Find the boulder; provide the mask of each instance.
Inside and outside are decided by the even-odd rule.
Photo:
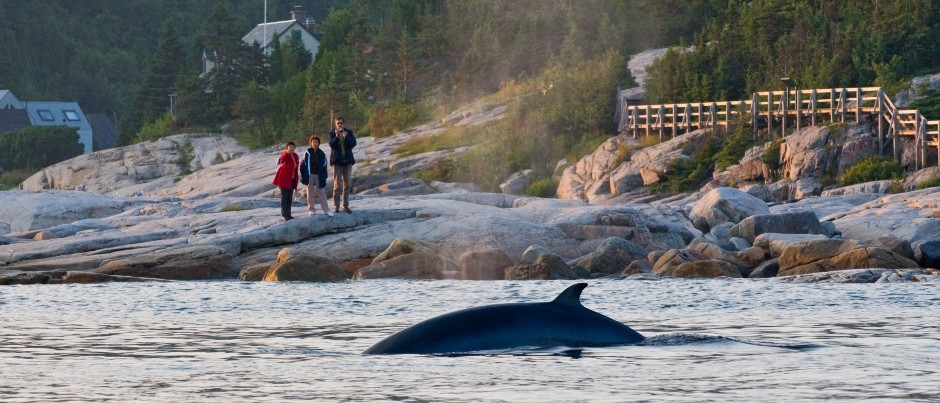
[[[748,278],[772,278],[777,276],[779,269],[779,264],[778,259],[774,259],[766,260],[757,266],[749,273]]]
[[[748,217],[755,215],[765,215],[770,213],[767,203],[738,189],[725,187],[712,189],[694,205],[689,215],[690,219],[695,227],[703,232],[707,232],[713,227],[728,222],[737,223]]]
[[[923,267],[927,267],[936,269],[940,269],[940,240],[931,240],[918,244],[918,245],[915,251],[915,255],[918,263]]]
[[[322,257],[305,255],[297,255],[289,248],[284,248],[279,252],[277,261],[266,271],[263,277],[263,281],[294,281],[317,282],[334,282],[343,281],[348,279],[344,271],[336,264]]]
[[[267,263],[262,263],[249,266],[243,269],[239,272],[238,279],[242,281],[262,281],[265,275],[272,265]]]
[[[850,269],[869,268],[885,268],[889,269],[918,268],[917,263],[885,249],[869,247],[852,240],[844,240],[827,239],[823,240],[813,240],[791,245],[785,248],[779,259],[780,269],[777,276],[783,276]]]
[[[675,268],[684,263],[702,260],[708,260],[709,257],[693,249],[671,249],[666,251],[659,256],[655,256],[652,252],[648,258],[653,263],[652,274],[659,276],[669,276],[669,273],[675,273]]]
[[[460,279],[465,280],[501,280],[505,278],[505,269],[512,266],[512,262],[508,255],[500,249],[489,247],[478,248],[465,252],[458,257],[457,264],[459,268],[460,275]]]
[[[392,241],[388,248],[373,259],[372,263],[375,264],[401,256],[412,253],[421,252],[433,254],[437,254],[441,253],[441,249],[436,246],[426,242],[408,238],[397,238]]]
[[[812,211],[803,211],[794,213],[774,214],[756,215],[743,219],[731,229],[731,236],[739,237],[744,239],[753,244],[757,236],[766,233],[803,234],[823,234],[824,230],[820,224],[819,220]]]
[[[770,233],[765,233],[756,237],[754,241],[754,246],[763,249],[766,255],[775,258],[780,256],[785,248],[791,245],[811,240],[824,239],[829,239],[825,236],[816,234],[792,234]]]
[[[653,267],[652,262],[644,258],[644,259],[635,260],[621,273],[625,275],[646,274],[651,273]]]
[[[628,240],[618,237],[612,237],[606,239],[599,245],[593,253],[578,260],[572,263],[571,266],[579,266],[593,275],[608,275],[622,272],[635,260],[645,259],[648,252],[642,247]]]
[[[523,254],[520,260],[517,264],[506,269],[505,278],[508,280],[541,280],[574,279],[585,278],[589,276],[587,272],[580,273],[568,266],[562,258],[541,246],[531,245]]]
[[[391,278],[421,280],[436,280],[448,278],[456,278],[457,266],[453,261],[436,253],[420,252],[413,252],[376,263],[358,270],[352,278],[356,280],[361,280],[385,278]]]
[[[890,236],[883,236],[865,242],[866,245],[880,248],[888,250],[911,260],[915,260],[915,254],[910,242],[906,241],[906,240]]]
[[[741,274],[737,266],[727,261],[718,259],[707,259],[682,263],[677,266],[671,266],[669,269],[660,271],[656,274],[662,277],[691,278],[715,278],[719,277],[742,278]]]
[[[521,195],[525,194],[525,190],[533,170],[527,169],[513,174],[503,183],[499,185],[500,191],[503,193],[513,195]]]
[[[174,280],[202,280],[230,278],[233,271],[230,266],[231,260],[225,249],[214,245],[194,245],[178,247],[137,255],[108,260],[102,263],[94,272],[111,275],[116,275]]]
[[[832,168],[838,153],[838,149],[825,147],[829,144],[831,134],[828,127],[821,126],[815,127],[810,126],[797,130],[787,137],[781,148],[781,160],[783,164],[783,173],[785,178],[795,182],[803,178],[820,177]]]

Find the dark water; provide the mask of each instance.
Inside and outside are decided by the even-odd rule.
[[[631,326],[650,338],[643,344],[611,348],[527,350],[495,355],[437,356],[362,356],[360,352],[391,333],[424,319],[461,308],[495,303],[548,301],[572,282],[420,282],[372,280],[337,284],[210,282],[0,287],[0,401],[368,401],[385,400],[420,401],[810,401],[815,400],[940,401],[940,288],[935,284],[786,284],[740,280],[595,280],[582,294],[584,305]]]

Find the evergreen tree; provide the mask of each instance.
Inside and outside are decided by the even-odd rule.
[[[174,86],[185,65],[185,52],[178,33],[174,28],[176,24],[168,21],[161,30],[160,39],[156,52],[150,62],[142,84],[135,97],[132,113],[129,123],[122,132],[119,144],[126,145],[141,126],[159,119],[169,110],[169,95],[175,92]]]

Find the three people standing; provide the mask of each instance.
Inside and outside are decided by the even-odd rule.
[[[330,131],[330,139],[329,144],[331,148],[330,165],[334,167],[333,190],[334,212],[340,212],[340,198],[342,195],[342,209],[347,213],[351,213],[349,206],[349,192],[350,188],[349,184],[354,163],[353,149],[356,145],[356,140],[352,131],[344,127],[345,121],[343,117],[335,117],[334,122],[335,128]]]
[[[295,142],[287,142],[284,150],[278,160],[278,165],[273,183],[281,190],[281,216],[284,221],[293,219],[291,209],[294,192],[300,182],[307,186],[308,216],[315,213],[315,202],[319,201],[320,206],[327,215],[331,217],[335,214],[329,210],[325,192],[326,180],[328,175],[326,154],[320,149],[321,139],[313,134],[309,139],[310,146],[304,154],[302,162],[295,151],[296,147]],[[344,127],[345,121],[341,116],[334,119],[335,128],[331,130],[329,143],[331,150],[329,164],[333,166],[333,192],[334,212],[339,212],[342,200],[342,209],[347,213],[353,213],[349,207],[349,197],[351,173],[355,161],[353,151],[356,141],[353,131]]]

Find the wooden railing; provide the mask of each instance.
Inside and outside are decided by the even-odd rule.
[[[626,99],[620,99],[620,132],[630,134],[659,135],[660,139],[667,134],[674,137],[697,129],[727,127],[742,118],[750,120],[756,137],[760,129],[767,128],[771,129],[778,125],[785,136],[791,123],[797,128],[807,125],[816,125],[818,121],[843,122],[849,119],[859,122],[865,119],[875,119],[877,123],[879,154],[884,152],[886,141],[891,140],[894,158],[898,159],[899,139],[903,137],[913,137],[915,144],[915,168],[922,168],[927,165],[928,147],[934,147],[940,156],[940,120],[929,121],[914,109],[898,109],[880,87],[857,87],[801,90],[770,91],[753,93],[751,100],[647,105],[630,105]]]

